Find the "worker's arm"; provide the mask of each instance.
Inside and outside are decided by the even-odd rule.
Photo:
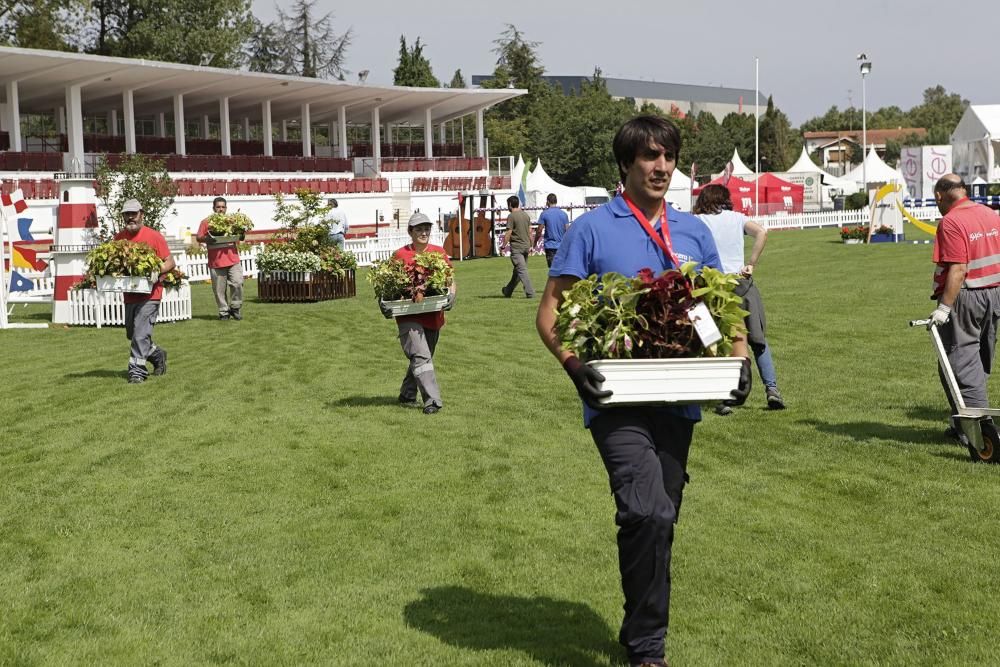
[[[949,307],[953,307],[965,280],[968,270],[968,265],[965,263],[952,263],[947,265],[946,271],[947,271],[944,290],[938,302]]]
[[[741,273],[745,276],[751,276],[755,267],[766,244],[767,238],[767,229],[757,223],[747,220],[744,226],[744,230],[747,235],[753,237],[754,241],[751,251],[749,262],[741,269]]]

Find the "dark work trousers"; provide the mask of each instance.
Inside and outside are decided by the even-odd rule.
[[[591,421],[590,430],[606,467],[616,506],[615,521],[619,528],[617,538],[621,579],[624,596],[624,618],[618,638],[632,663],[664,659],[669,616],[671,547],[685,484],[687,459],[695,422],[669,414],[663,408],[625,407],[606,410]]]
[[[961,289],[953,307],[949,320],[938,330],[966,407],[988,408],[987,383],[991,371],[997,334],[997,325],[1000,318],[1000,286],[978,289]],[[957,405],[939,368],[939,376],[952,409],[952,414],[957,413]]]
[[[545,248],[544,251],[546,259],[547,265],[551,268],[553,261],[558,249]]]

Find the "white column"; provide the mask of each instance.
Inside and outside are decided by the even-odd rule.
[[[477,151],[478,157],[485,157],[484,117],[484,113],[483,109],[478,109],[476,113]]]
[[[245,142],[250,140],[250,121],[249,117],[244,117],[242,120],[242,138]]]
[[[446,123],[442,122],[439,126],[439,143],[442,144],[446,143]]]
[[[175,138],[175,152],[179,155],[186,155],[185,136],[185,124],[183,104],[183,94],[179,93],[174,96],[173,101],[174,134]]]
[[[333,147],[336,145],[336,131],[337,126],[335,122],[330,122],[328,126],[328,135],[330,150],[330,156],[333,157],[334,155]]]
[[[280,134],[280,138],[282,142],[288,142],[288,132],[287,119],[282,119],[281,122]]]
[[[128,89],[123,92],[123,106],[126,153],[132,154],[136,153],[136,144],[135,123],[133,90]]]
[[[340,106],[338,110],[339,154],[341,158],[348,158],[346,116],[347,106]]]
[[[17,81],[8,81],[5,85],[5,89],[8,115],[7,124],[10,147],[11,151],[18,152],[22,152],[22,143],[21,134],[18,83]]]
[[[425,158],[433,158],[433,137],[432,114],[431,109],[428,108],[425,112],[424,135],[424,140]]]
[[[166,136],[166,123],[165,112],[159,112],[156,116],[156,134],[158,137],[165,138]]]
[[[308,102],[301,105],[301,132],[303,157],[311,157],[311,129],[310,106]]]
[[[210,139],[210,117],[206,114],[201,115],[201,139]]]
[[[376,162],[376,169],[378,170],[381,157],[381,137],[380,114],[380,106],[375,106],[372,112],[372,147],[374,157]]]
[[[118,135],[118,118],[117,109],[111,109],[108,114],[108,127],[110,136],[117,137]]]
[[[273,131],[272,125],[271,106],[270,100],[266,100],[262,102],[262,128],[263,146],[264,156],[273,156],[273,139],[272,135]]]
[[[66,102],[66,117],[68,145],[68,152],[66,160],[66,171],[79,172],[84,171],[83,116],[82,112],[81,85],[74,85],[66,88],[65,92]]]
[[[231,156],[231,132],[229,114],[229,97],[224,97],[219,100],[220,110],[220,128],[221,150],[223,156]]]
[[[66,134],[67,127],[66,126],[66,120],[65,107],[61,106],[56,108],[55,114],[56,118],[56,122],[59,134]]]

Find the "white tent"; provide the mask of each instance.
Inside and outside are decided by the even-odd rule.
[[[863,182],[866,177],[870,188],[872,184],[895,182],[903,186],[902,196],[907,197],[906,182],[902,172],[887,165],[878,155],[873,146],[866,157],[864,166],[860,165],[844,176],[843,180],[853,181],[859,185],[864,186]]]
[[[734,149],[734,153],[731,159],[733,166],[733,170],[732,175],[749,180],[753,179],[748,177],[755,177],[755,172],[745,165],[738,153],[738,149]],[[713,174],[713,179],[718,177],[723,173],[721,172],[717,174]]]
[[[1000,153],[1000,103],[989,105],[971,105],[967,108],[952,134],[950,140],[953,151],[952,159],[954,172],[961,176],[969,183],[978,175],[988,182],[1000,181],[1000,165],[997,158]]]
[[[559,206],[581,206],[586,202],[583,193],[578,189],[562,185],[553,180],[545,171],[539,159],[534,169],[529,173],[525,190],[527,207],[545,207],[547,195],[551,193],[556,195]],[[538,213],[534,212],[532,217],[537,217]]]
[[[518,191],[521,183],[522,177],[525,167],[525,163],[521,155],[519,154],[516,162],[511,172],[511,188],[516,194]]]
[[[852,180],[833,176],[814,163],[808,154],[807,148],[803,147],[802,153],[796,162],[784,174],[777,174],[786,180],[804,186],[805,207],[808,211],[814,207],[823,208],[833,208],[832,194],[851,195],[861,190],[859,184]],[[819,184],[819,196],[817,202],[815,192]],[[810,178],[814,179],[815,183],[809,183]]]
[[[684,211],[689,211],[691,198],[690,192],[692,183],[690,178],[677,168],[673,173],[666,197],[667,200],[675,210]]]

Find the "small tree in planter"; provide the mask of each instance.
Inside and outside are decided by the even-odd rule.
[[[106,158],[102,158],[98,166],[96,175],[98,195],[104,202],[106,210],[99,220],[100,227],[98,235],[102,241],[111,239],[122,227],[121,209],[128,199],[137,199],[143,207],[143,225],[162,232],[164,219],[169,214],[178,190],[166,170],[165,161],[138,154],[125,156],[116,166],[111,166]]]

